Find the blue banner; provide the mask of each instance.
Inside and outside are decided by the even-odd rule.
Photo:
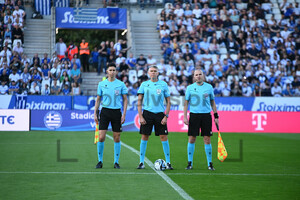
[[[36,110],[31,111],[31,130],[41,130],[72,131],[94,131],[95,129],[94,115],[94,111],[88,110],[82,111],[76,110],[54,111]],[[137,112],[128,111],[126,116],[126,120],[122,127],[123,131],[136,131],[137,129],[135,125],[136,118]],[[111,125],[109,125],[109,129],[111,129]]]
[[[27,96],[26,109],[35,110],[68,110],[72,109],[72,96],[41,96],[33,95],[29,95]]]
[[[90,9],[84,8],[86,9],[68,8],[56,8],[56,28],[84,29],[127,29],[127,9],[115,8],[114,9],[108,8],[104,8],[96,10],[97,11],[97,16],[94,16],[94,12],[87,12],[90,10],[94,10],[96,9]]]
[[[249,97],[215,97],[215,100],[218,112],[219,111],[251,111],[253,104],[255,98]]]

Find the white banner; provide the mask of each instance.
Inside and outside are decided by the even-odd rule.
[[[5,109],[1,109],[0,112],[0,131],[29,131],[30,129],[30,110],[25,110],[9,109],[11,110]]]

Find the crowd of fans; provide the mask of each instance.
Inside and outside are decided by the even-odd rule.
[[[291,3],[285,0],[281,3],[273,3],[268,0],[252,1],[203,0],[190,2],[190,1],[167,3],[159,15],[158,27],[160,34],[163,58],[159,64],[162,76],[168,82],[173,95],[180,95],[184,94],[186,86],[192,82],[191,76],[194,69],[198,68],[203,70],[209,83],[213,85],[216,96],[300,96],[300,90],[300,62],[299,55],[300,39],[299,35],[300,25],[300,12],[299,3],[291,1]]]
[[[77,50],[86,47],[84,38],[79,48],[72,42],[67,46],[61,37],[56,45],[56,51],[50,59],[46,53],[41,60],[37,54],[30,59],[16,48],[11,49],[7,42],[4,43],[3,49],[0,53],[1,60],[0,77],[1,84],[0,89],[0,94],[14,94],[19,93],[23,94],[64,95],[80,95],[81,72],[88,71],[91,67],[100,75],[105,73],[107,63],[115,62],[119,72],[118,78],[124,82],[129,89],[129,94],[136,95],[139,87],[142,82],[148,79],[147,72],[148,66],[157,65],[160,73],[159,79],[168,82],[170,93],[175,96],[184,95],[188,85],[193,83],[192,73],[196,69],[202,69],[206,76],[206,81],[214,87],[215,96],[300,96],[300,64],[299,55],[300,40],[299,36],[300,20],[299,15],[300,11],[298,3],[288,3],[284,0],[281,4],[273,3],[267,1],[255,1],[251,0],[246,2],[221,0],[221,1],[196,0],[192,2],[187,0],[183,2],[179,1],[165,4],[165,8],[159,14],[158,29],[161,39],[162,59],[158,61],[150,55],[145,56],[141,54],[136,59],[130,51],[126,40],[119,40],[115,43],[111,41],[103,41],[90,52],[88,50],[89,60],[88,67],[83,67],[86,61],[82,60],[82,54]],[[22,41],[15,46],[22,49]],[[279,13],[274,13],[277,8]]]

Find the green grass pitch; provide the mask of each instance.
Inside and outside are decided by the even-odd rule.
[[[106,137],[104,153],[104,169],[94,169],[97,162],[96,145],[93,144],[94,132],[47,132],[31,131],[29,132],[0,132],[0,199],[7,200],[22,199],[26,200],[41,199],[45,200],[88,199],[184,199],[167,182],[147,165],[145,170],[136,170],[140,157],[122,145],[120,161],[121,170],[113,169],[113,141]],[[170,178],[190,196],[195,199],[300,199],[300,134],[264,134],[242,133],[221,133],[229,156],[223,163],[217,160],[217,133],[212,137],[213,153],[213,160],[216,171],[211,172],[207,170],[206,160],[202,138],[197,137],[194,159],[194,169],[189,171],[185,170],[187,163],[187,133],[170,133],[169,138],[171,153],[171,161],[175,170],[163,172]],[[158,138],[153,135],[149,139],[146,155],[152,162],[164,156],[161,143]],[[140,135],[136,132],[122,132],[121,141],[139,151]],[[57,143],[58,139],[60,143],[60,153],[58,161]]]

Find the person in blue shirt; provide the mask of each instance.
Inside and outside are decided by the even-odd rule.
[[[200,70],[195,70],[193,78],[194,78],[195,83],[187,87],[185,98],[184,111],[184,122],[188,127],[188,137],[189,137],[187,149],[188,155],[188,165],[185,169],[189,170],[193,168],[193,157],[195,146],[196,136],[199,136],[199,131],[201,128],[201,136],[203,136],[204,141],[208,167],[209,170],[215,170],[213,166],[212,159],[212,151],[211,142],[212,130],[212,126],[211,107],[214,113],[214,123],[218,126],[219,122],[217,110],[215,102],[214,97],[213,87],[209,84],[205,82],[205,78],[204,73]],[[189,121],[187,115],[188,105],[190,105],[190,116]]]
[[[128,90],[123,82],[117,79],[116,78],[117,72],[115,63],[110,63],[106,71],[107,73],[107,79],[106,79],[98,84],[97,97],[95,104],[94,117],[96,124],[99,124],[99,142],[97,143],[98,161],[96,168],[103,168],[103,157],[104,143],[109,124],[111,123],[113,133],[114,143],[114,168],[118,169],[120,168],[119,161],[121,147],[120,138],[120,134],[122,131],[122,125],[125,121],[127,106],[128,102],[127,98]],[[100,101],[102,101],[102,108],[100,114],[98,112],[100,104]],[[121,112],[122,105],[121,101],[123,98],[123,115]]]
[[[167,120],[169,115],[171,103],[170,102],[170,94],[167,83],[158,79],[159,72],[157,66],[149,66],[148,73],[150,80],[143,82],[140,87],[138,91],[138,112],[141,126],[140,127],[141,140],[140,147],[140,162],[137,169],[145,169],[144,161],[147,145],[148,140],[154,125],[155,131],[155,135],[160,136],[160,140],[162,141],[163,148],[167,165],[167,169],[173,169],[170,162],[170,151],[168,139]],[[164,99],[166,99],[166,110],[164,104]],[[143,112],[141,111],[143,106]]]

